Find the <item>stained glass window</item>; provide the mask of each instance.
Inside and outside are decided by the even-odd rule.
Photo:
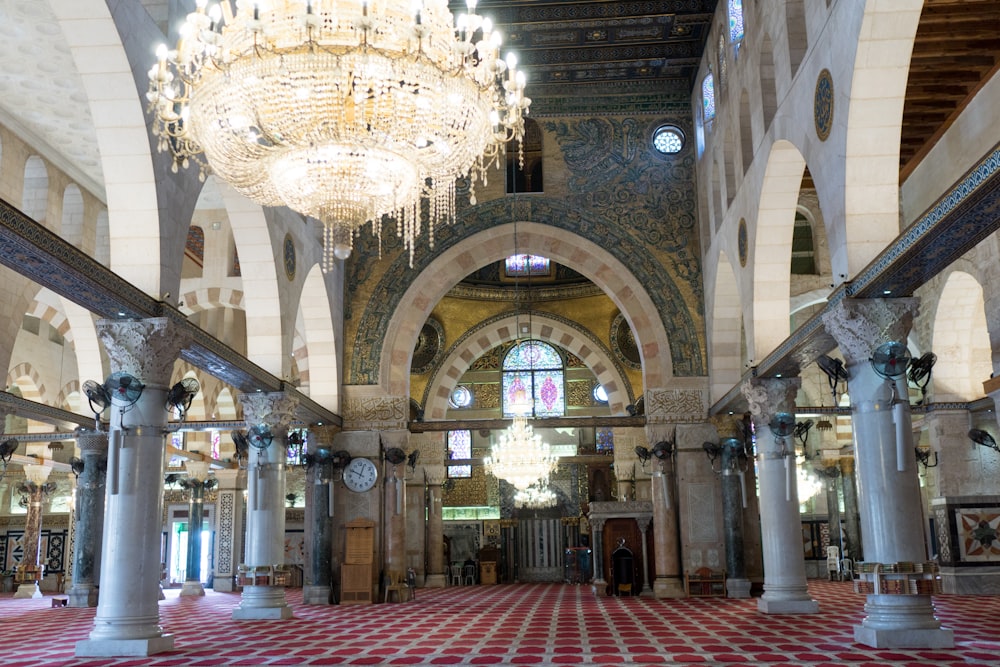
[[[734,43],[738,43],[743,39],[744,33],[744,18],[743,13],[742,0],[728,0],[730,41]]]
[[[599,384],[594,387],[593,392],[593,397],[596,402],[601,403],[608,403],[608,395],[606,390],[603,385]]]
[[[452,408],[466,408],[471,405],[473,396],[471,391],[466,386],[459,386],[450,394],[449,403]]]
[[[472,457],[471,434],[471,430],[456,430],[448,432],[448,451],[449,459],[469,459]],[[447,473],[449,478],[471,478],[471,465],[462,465],[460,466],[448,466]]]
[[[683,147],[683,135],[679,129],[674,126],[665,125],[658,128],[653,135],[653,143],[654,149],[663,154],[675,154],[680,152]]]
[[[525,254],[516,254],[506,258],[505,263],[505,269],[507,277],[521,277],[543,275],[548,275],[550,271],[550,263],[548,258],[540,256]]]
[[[702,85],[703,109],[704,121],[708,122],[714,119],[715,113],[714,82],[711,72],[704,79]]]
[[[610,428],[596,428],[596,449],[598,453],[613,453],[614,447],[613,430]]]
[[[526,341],[513,346],[504,359],[502,380],[503,406],[503,416],[511,416],[522,411],[517,404],[526,400],[531,403],[531,408],[526,412],[534,416],[562,416],[565,412],[565,388],[562,358],[553,346],[537,341]]]

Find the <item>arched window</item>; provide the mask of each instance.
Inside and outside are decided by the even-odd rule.
[[[743,13],[742,0],[728,0],[729,26],[729,32],[730,42],[737,44],[742,41],[744,34],[744,18]]]
[[[448,459],[453,459],[466,460],[472,458],[471,435],[471,430],[456,430],[452,431],[448,431]],[[450,478],[467,478],[471,477],[471,465],[447,466],[447,476]]]
[[[502,366],[503,415],[509,417],[524,411],[529,416],[562,416],[565,412],[565,384],[562,358],[553,346],[539,341],[530,340],[521,342],[512,347],[505,357]],[[530,408],[519,407],[526,401],[530,403]]]
[[[705,78],[702,83],[703,113],[704,122],[707,123],[713,120],[715,115],[714,77],[710,72]]]

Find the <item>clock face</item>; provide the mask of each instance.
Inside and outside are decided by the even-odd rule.
[[[370,489],[375,485],[378,475],[377,469],[375,465],[371,460],[363,458],[357,458],[352,460],[344,471],[343,480],[348,489],[358,492],[366,491]]]

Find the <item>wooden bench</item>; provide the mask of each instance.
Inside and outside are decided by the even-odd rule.
[[[56,596],[51,599],[51,608],[66,607],[68,604],[68,597],[62,596]]]
[[[685,591],[688,597],[726,597],[726,591],[725,583],[726,577],[725,572],[714,571],[706,567],[696,569],[693,573],[685,573]]]

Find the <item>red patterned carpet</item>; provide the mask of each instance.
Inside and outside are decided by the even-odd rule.
[[[173,590],[160,605],[162,626],[175,635],[175,651],[146,658],[75,659],[75,641],[86,638],[92,626],[95,609],[52,608],[50,598],[16,601],[7,594],[0,598],[0,665],[7,667],[181,665],[203,667],[219,665],[559,665],[598,664],[621,665],[676,663],[827,666],[888,667],[1000,665],[1000,596],[942,596],[935,598],[940,619],[956,632],[955,650],[877,650],[853,643],[853,627],[863,616],[864,596],[853,594],[850,583],[810,581],[810,591],[820,604],[820,613],[807,616],[769,616],[756,612],[756,600],[617,598],[594,597],[589,586],[540,584],[419,590],[414,602],[356,606],[302,606],[300,590],[289,590],[288,597],[296,618],[286,621],[232,621],[230,616],[239,595],[209,592],[204,598],[179,598]]]

